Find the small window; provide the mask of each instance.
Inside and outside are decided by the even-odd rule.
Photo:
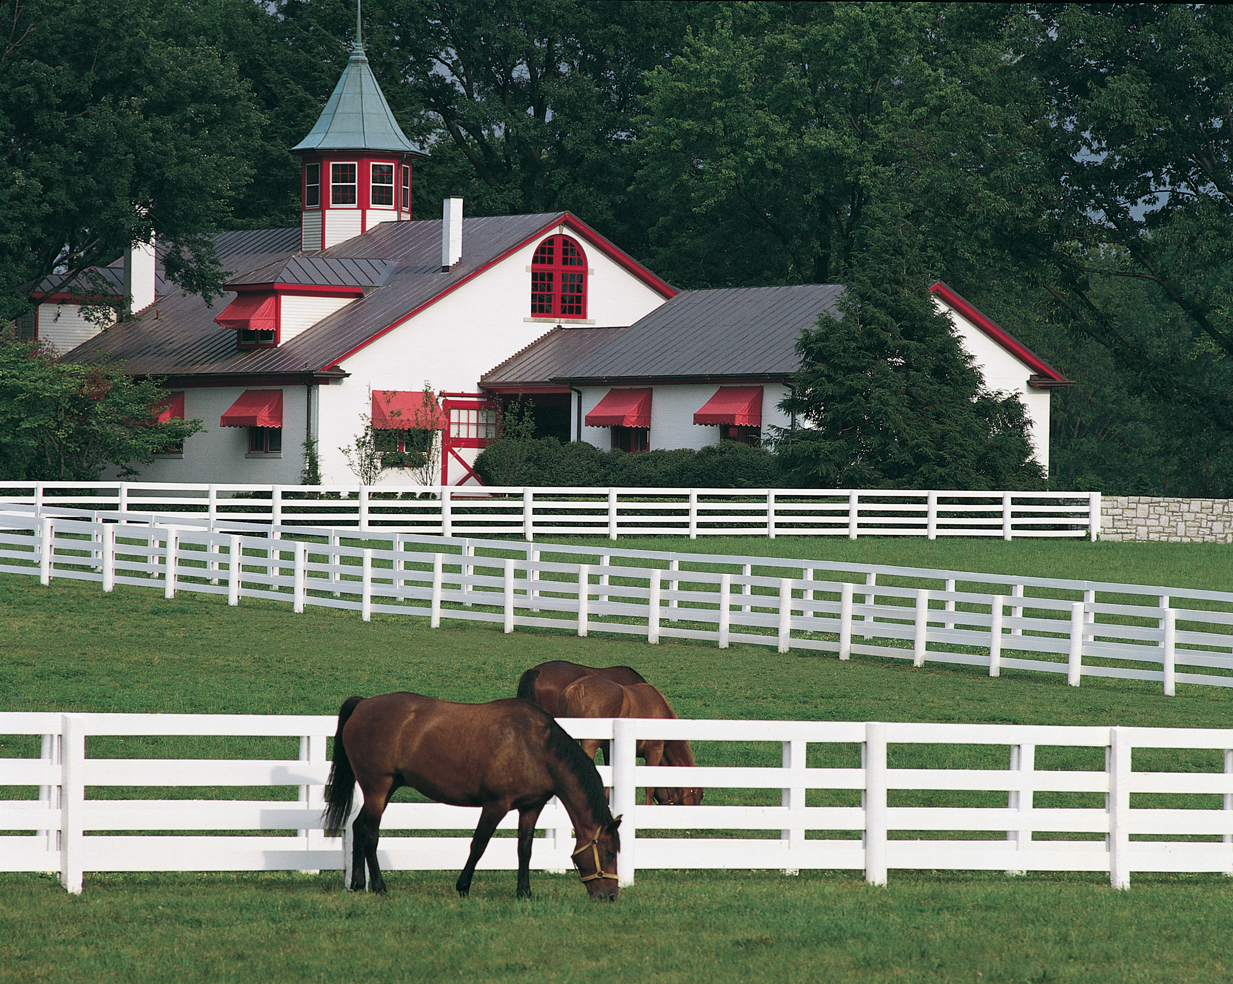
[[[252,455],[273,454],[281,454],[282,448],[282,428],[266,427],[248,427],[248,453]]]
[[[269,347],[274,347],[278,344],[275,330],[267,330],[242,328],[237,331],[237,349],[249,349]]]
[[[331,168],[331,204],[336,206],[341,205],[349,205],[353,206],[357,204],[357,165],[353,163],[332,163]]]
[[[611,449],[634,453],[645,452],[649,450],[649,428],[615,426],[611,428]]]
[[[731,425],[720,425],[720,440],[729,440],[755,447],[761,446],[760,427]]]
[[[587,308],[587,263],[585,255],[576,241],[562,235],[546,238],[537,248],[532,259],[531,288],[531,316],[536,317],[554,317],[566,319],[585,319]]]
[[[409,213],[411,209],[411,169],[409,165],[401,165],[401,209]]]
[[[373,163],[371,167],[371,176],[370,189],[371,205],[379,207],[392,207],[394,203],[394,165]]]
[[[421,467],[429,461],[436,439],[436,430],[415,428],[397,429],[382,429],[374,428],[373,433],[375,451],[381,453],[382,468],[407,467]]]
[[[321,178],[320,173],[321,165],[317,163],[307,163],[305,167],[305,184],[304,201],[305,207],[316,208],[320,206],[320,186]]]

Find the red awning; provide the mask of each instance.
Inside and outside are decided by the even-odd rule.
[[[651,407],[652,389],[612,389],[585,418],[586,426],[617,426],[649,428],[651,423]]]
[[[251,426],[273,428],[282,428],[283,392],[279,390],[246,390],[222,416],[220,420],[221,426],[244,427]]]
[[[760,426],[763,390],[759,385],[752,387],[721,387],[693,417],[693,423],[701,425],[711,425],[722,424],[740,426]]]
[[[184,419],[185,395],[182,391],[169,394],[152,408],[156,415],[156,422],[165,423],[175,419],[180,420]]]
[[[274,331],[277,326],[277,312],[276,295],[258,292],[256,293],[242,293],[218,316],[214,320],[221,326],[232,329],[246,329],[258,331]]]
[[[448,428],[449,416],[434,400],[427,399],[424,391],[373,390],[371,405],[371,421],[373,429],[399,429],[435,430]]]

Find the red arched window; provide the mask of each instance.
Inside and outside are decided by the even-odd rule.
[[[562,234],[546,238],[537,248],[532,259],[531,290],[531,317],[578,319],[586,319],[586,292],[587,262],[581,247],[572,239]]]

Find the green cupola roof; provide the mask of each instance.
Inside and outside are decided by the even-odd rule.
[[[371,70],[361,42],[357,36],[348,64],[314,127],[302,141],[292,148],[292,152],[307,153],[329,151],[370,151],[411,154],[422,157],[429,156],[407,138],[398,124]]]

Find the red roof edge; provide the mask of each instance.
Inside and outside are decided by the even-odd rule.
[[[323,366],[318,371],[334,368],[357,352],[415,316],[427,308],[504,260],[533,241],[562,225],[567,226],[586,237],[591,245],[667,299],[674,297],[679,292],[656,276],[652,272],[579,219],[567,211],[516,243],[497,256],[462,279],[453,284],[342,355]]]
[[[1051,388],[1073,385],[1073,381],[1051,366],[994,322],[968,301],[943,282],[938,280],[930,288],[930,293],[935,295],[1026,365],[1033,370],[1033,377],[1029,379],[1029,385],[1034,388]]]

